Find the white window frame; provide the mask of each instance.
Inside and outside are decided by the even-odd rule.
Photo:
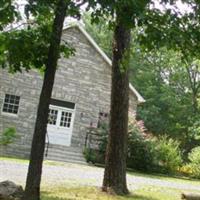
[[[54,127],[72,130],[73,128],[74,121],[75,115],[75,108],[73,109],[68,108],[59,106],[51,105],[49,105],[49,109],[54,109],[58,111],[56,122],[55,126],[54,124],[48,124],[50,123],[46,124],[50,127]],[[66,112],[68,111],[72,113],[71,121],[70,123],[70,127],[60,126],[62,111],[66,111]]]
[[[1,110],[2,115],[14,117],[18,117],[20,108],[21,96],[14,94],[9,93],[5,93],[4,96],[4,98]],[[4,105],[4,104],[8,102],[5,102],[6,96],[7,95],[19,96],[20,97],[18,107],[17,113],[12,113],[3,111]]]

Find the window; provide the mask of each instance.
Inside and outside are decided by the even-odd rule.
[[[51,125],[58,127],[67,128],[71,128],[72,121],[73,115],[73,111],[67,110],[65,109],[67,108],[58,107],[50,105],[48,120],[48,124]]]
[[[104,124],[108,124],[109,122],[109,114],[104,112],[99,112],[98,122],[97,126],[98,128],[102,126]]]
[[[56,125],[57,118],[58,112],[57,110],[53,109],[49,109],[49,115],[48,120],[48,124],[55,125]]]
[[[67,127],[69,128],[71,123],[72,113],[68,112],[66,112],[62,111],[61,119],[60,124],[60,126]]]
[[[13,95],[7,94],[6,93],[5,97],[2,111],[7,113],[16,114],[18,113],[19,107],[20,96]]]

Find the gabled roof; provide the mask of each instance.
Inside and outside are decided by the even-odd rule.
[[[103,51],[94,40],[86,31],[82,26],[83,25],[81,25],[77,23],[74,24],[66,27],[64,27],[64,30],[74,27],[76,27],[80,30],[90,43],[97,51],[108,64],[110,66],[112,66],[112,62],[111,60]],[[134,87],[130,82],[129,84],[129,88],[133,94],[137,97],[138,103],[144,103],[145,101],[145,100]]]

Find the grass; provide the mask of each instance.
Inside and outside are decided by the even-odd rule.
[[[134,176],[139,177],[143,177],[157,179],[171,182],[175,182],[188,183],[192,185],[196,185],[200,187],[200,183],[199,179],[194,179],[189,177],[178,175],[179,176],[174,175],[156,174],[148,174],[135,171],[128,171],[127,173]]]
[[[23,163],[28,164],[29,161],[26,159],[21,158],[7,157],[0,157],[0,161],[9,161],[17,163]]]
[[[166,187],[153,186],[149,183],[141,185],[141,184],[136,185],[136,189],[129,194],[131,195],[125,196],[115,196],[107,194],[101,191],[100,188],[84,186],[80,185],[81,180],[67,180],[69,181],[59,185],[57,184],[51,185],[47,182],[46,184],[42,184],[42,200],[179,200],[181,196],[182,191],[178,189],[174,189]],[[133,176],[157,179],[174,183],[186,183],[189,185],[195,185],[200,187],[200,182],[196,180],[190,180],[183,177],[179,178],[175,177],[171,177],[164,175],[149,174],[145,174],[137,172],[129,171],[128,174]],[[28,160],[12,158],[4,157],[0,157],[0,161],[5,160],[11,162],[28,164]],[[45,165],[49,165],[66,166],[66,168],[72,164],[59,162],[49,161],[45,161]],[[82,166],[87,170],[88,170],[87,166]],[[197,192],[191,190],[188,192]],[[71,166],[76,167],[76,165]]]
[[[58,188],[52,188],[54,189],[49,188],[42,192],[42,200],[179,200],[181,196],[181,191],[172,189],[155,187],[146,187],[133,191],[131,191],[130,195],[124,196],[120,196],[110,195],[105,193],[100,190],[100,188],[90,187],[75,187],[77,188],[71,187],[66,187],[62,186]]]
[[[18,163],[28,164],[29,162],[29,160],[27,159],[21,158],[7,157],[0,157],[0,161],[6,160],[7,161]],[[56,166],[63,166],[66,164],[62,162],[61,162],[46,160],[44,160],[44,164]]]

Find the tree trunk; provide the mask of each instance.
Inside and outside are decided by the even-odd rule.
[[[129,66],[129,58],[130,40],[131,30],[125,27],[119,23],[115,28],[114,34],[113,49],[112,77],[111,105],[110,122],[110,129],[106,155],[106,162],[104,175],[103,186],[103,190],[112,192],[116,194],[127,194],[128,192],[126,181],[126,159],[127,153],[128,119],[129,97]]]
[[[53,87],[56,70],[60,44],[63,26],[64,21],[66,13],[66,5],[65,0],[59,0],[56,10],[52,33],[49,50],[47,63],[46,64],[46,69],[42,89],[40,96],[38,108],[37,112],[37,116],[34,133],[32,143],[28,173],[26,183],[25,191],[24,195],[23,200],[40,200],[40,185],[41,181],[42,169],[43,158],[45,146],[45,141],[47,128],[48,116],[49,105]]]

